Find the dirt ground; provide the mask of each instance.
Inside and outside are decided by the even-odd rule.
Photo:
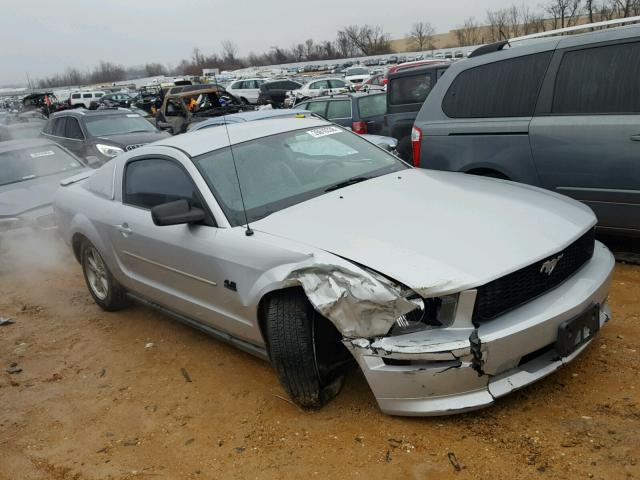
[[[57,479],[154,478],[184,479],[237,478],[411,478],[420,479],[583,478],[616,479],[640,477],[640,392],[639,379],[640,301],[640,267],[618,264],[610,298],[614,316],[588,350],[572,364],[536,384],[502,399],[490,408],[469,414],[437,418],[403,418],[386,416],[379,411],[362,375],[355,370],[349,377],[341,394],[320,412],[303,412],[288,401],[269,365],[140,305],[118,313],[104,313],[91,300],[76,262],[69,257],[59,264],[0,273],[0,316],[13,318],[17,323],[0,327],[0,479]],[[22,372],[10,374],[5,370],[13,364]]]

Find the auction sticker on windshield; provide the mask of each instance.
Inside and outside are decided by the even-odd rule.
[[[48,151],[38,152],[30,153],[31,158],[38,158],[48,156],[55,155],[55,152],[50,150]]]
[[[339,127],[330,126],[328,127],[322,127],[311,130],[307,132],[310,135],[315,138],[320,138],[322,137],[339,133],[342,131]]]

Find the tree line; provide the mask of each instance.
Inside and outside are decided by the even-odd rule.
[[[250,52],[246,57],[239,57],[237,46],[230,40],[221,41],[220,51],[207,54],[196,48],[192,51],[191,57],[181,60],[173,69],[158,63],[150,63],[141,66],[127,67],[102,60],[93,70],[83,72],[71,67],[62,73],[38,80],[36,84],[39,88],[106,83],[144,77],[164,75],[200,75],[203,68],[218,68],[222,71],[242,68],[312,61],[330,60],[392,53],[390,34],[379,25],[348,25],[337,32],[335,39],[317,42],[311,38],[287,48],[273,46],[263,53]],[[448,44],[438,44],[434,27],[427,21],[415,22],[407,34],[407,48],[416,51],[421,51],[460,46],[471,46],[574,25],[586,21],[591,22],[640,15],[640,0],[549,0],[533,8],[523,2],[503,9],[487,10],[483,24],[473,17],[466,18],[462,24],[452,31],[454,40]]]

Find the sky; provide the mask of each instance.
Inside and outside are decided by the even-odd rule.
[[[240,57],[252,52],[263,52],[276,45],[286,48],[310,38],[319,41],[335,38],[337,30],[350,24],[379,24],[394,38],[404,37],[415,21],[429,21],[439,33],[458,27],[470,15],[483,22],[487,10],[510,6],[515,0],[395,0],[391,1],[329,0],[318,2],[303,0],[222,1],[218,0],[0,0],[0,85],[26,84],[27,74],[32,80],[64,71],[68,66],[87,71],[102,60],[129,66],[153,62],[174,66],[183,58],[188,58],[195,46],[205,53],[219,52],[222,40],[231,40],[238,46]],[[539,2],[526,0],[534,8]]]

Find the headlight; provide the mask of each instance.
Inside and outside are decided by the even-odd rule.
[[[123,149],[118,147],[109,145],[101,144],[96,144],[96,147],[99,152],[104,155],[108,157],[112,158],[122,153],[123,153]]]
[[[455,318],[458,295],[448,295],[440,297],[424,299],[419,296],[414,294],[406,299],[416,304],[416,309],[398,318],[388,334],[391,335],[400,335],[414,332],[426,329],[430,327],[447,327],[453,324]]]

